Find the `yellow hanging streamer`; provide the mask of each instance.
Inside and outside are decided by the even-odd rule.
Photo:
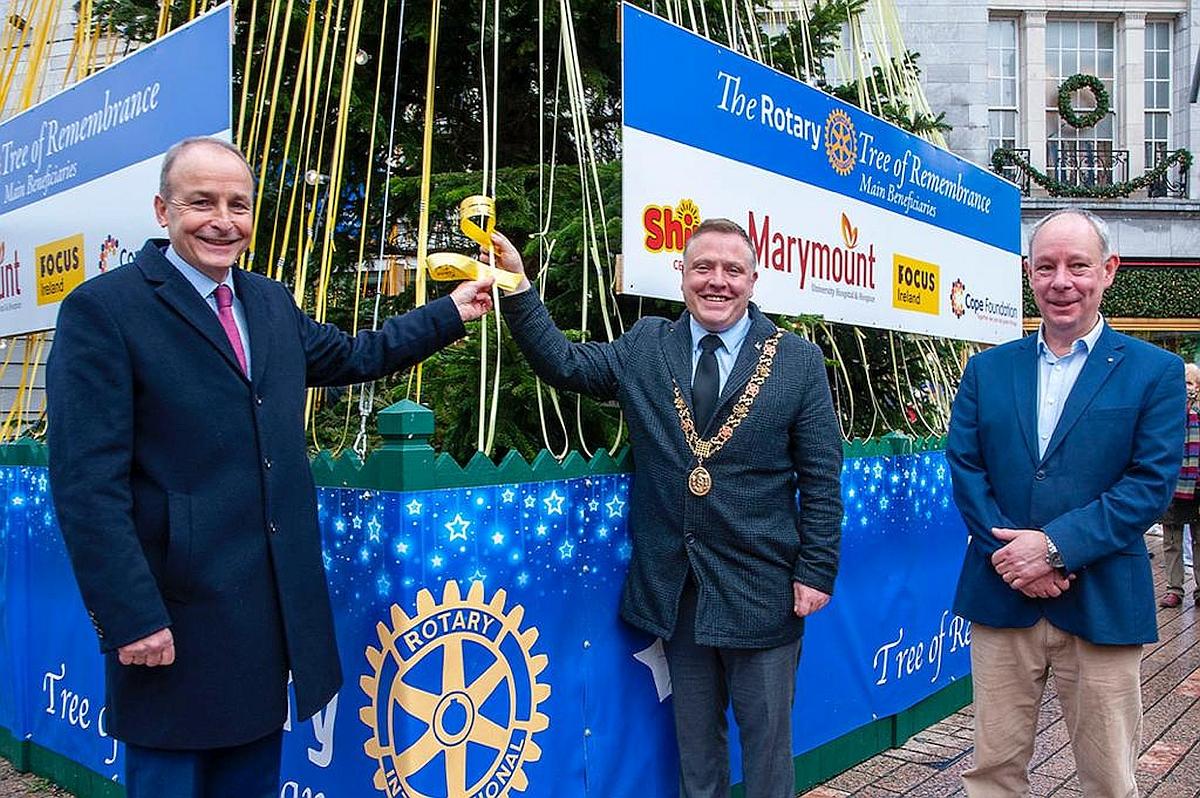
[[[466,255],[454,253],[433,253],[426,256],[426,265],[430,277],[436,281],[482,280],[485,276],[492,276],[497,286],[508,291],[516,290],[520,283],[520,275],[492,267]],[[471,195],[460,202],[460,229],[465,235],[484,249],[490,250],[492,246],[491,237],[495,227],[495,202],[493,198],[480,195]],[[482,227],[474,221],[477,217],[485,220]]]

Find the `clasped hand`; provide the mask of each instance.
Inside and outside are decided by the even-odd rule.
[[[1032,598],[1054,598],[1063,594],[1069,587],[1074,575],[1064,576],[1050,566],[1047,560],[1047,536],[1039,530],[1024,529],[992,528],[992,534],[1006,544],[992,554],[991,561],[996,571],[1009,586]]]

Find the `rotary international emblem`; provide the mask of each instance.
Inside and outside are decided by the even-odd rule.
[[[392,604],[390,625],[381,621],[377,627],[380,646],[365,649],[371,672],[359,680],[370,702],[360,710],[360,719],[373,731],[363,748],[378,764],[373,785],[390,798],[504,798],[529,786],[524,764],[539,760],[542,751],[532,737],[549,726],[548,717],[537,709],[550,696],[550,686],[537,681],[549,662],[546,656],[531,653],[539,635],[536,627],[521,628],[524,610],[519,604],[505,611],[506,593],[500,588],[485,604],[483,582],[472,582],[465,600],[456,581],[446,581],[439,604],[426,588],[417,594],[415,617]]]
[[[844,176],[850,174],[856,164],[857,156],[857,145],[855,129],[850,117],[843,109],[833,109],[826,119],[825,150],[829,164],[839,175]]]

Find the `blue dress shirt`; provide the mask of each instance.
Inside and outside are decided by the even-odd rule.
[[[1102,315],[1091,330],[1084,336],[1074,341],[1069,352],[1061,356],[1055,355],[1046,344],[1040,326],[1037,337],[1038,365],[1038,446],[1039,456],[1043,456],[1062,414],[1063,406],[1103,330],[1104,324]]]
[[[718,397],[723,391],[728,377],[751,325],[751,321],[747,311],[740,320],[724,331],[716,333],[721,339],[723,345],[714,351],[718,367],[719,376]],[[702,350],[700,346],[700,340],[711,332],[699,324],[694,317],[689,317],[692,342],[692,377],[694,382],[696,370]]]

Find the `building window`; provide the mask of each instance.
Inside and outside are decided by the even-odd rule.
[[[1046,63],[1047,165],[1053,177],[1074,185],[1102,185],[1125,180],[1128,172],[1128,153],[1115,151],[1116,109],[1119,105],[1115,75],[1115,23],[1104,21],[1072,20],[1050,20],[1046,28]],[[1091,74],[1101,79],[1110,97],[1110,112],[1092,128],[1075,129],[1063,121],[1058,110],[1058,86],[1068,77],[1077,73]],[[1071,102],[1077,113],[1095,109],[1095,98],[1088,89],[1074,92]]]
[[[1168,151],[1170,143],[1171,73],[1171,31],[1169,22],[1147,22],[1145,29],[1145,162],[1148,169],[1153,167]]]
[[[988,52],[989,130],[988,146],[990,154],[999,148],[1015,148],[1017,143],[1018,97],[1018,77],[1017,28],[1015,19],[991,19],[988,24]]]

